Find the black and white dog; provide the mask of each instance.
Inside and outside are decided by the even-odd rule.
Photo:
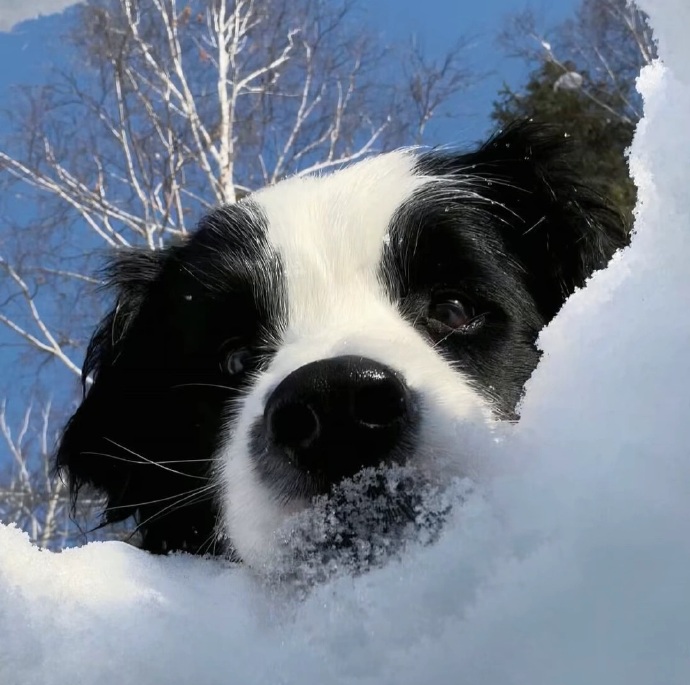
[[[563,136],[530,122],[503,130],[474,153],[406,150],[375,156],[329,175],[291,178],[209,214],[185,242],[157,252],[128,251],[115,256],[108,279],[117,292],[117,304],[99,326],[89,346],[83,374],[94,381],[65,430],[57,454],[57,466],[68,473],[75,497],[86,484],[107,495],[106,522],[135,518],[147,550],[206,552],[217,537],[228,539],[226,551],[251,564],[262,563],[273,534],[289,515],[307,508],[315,497],[366,467],[400,462],[429,469],[438,456],[463,464],[462,430],[495,420],[512,419],[524,385],[539,359],[535,338],[573,290],[604,264],[626,239],[622,219],[573,167]]]

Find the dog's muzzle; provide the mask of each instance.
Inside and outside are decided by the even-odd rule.
[[[414,395],[399,374],[383,364],[358,356],[342,356],[313,362],[299,368],[284,378],[268,397],[263,416],[255,425],[252,438],[254,454],[259,472],[267,481],[274,481],[284,490],[291,471],[304,495],[325,492],[333,485],[365,468],[391,462],[401,462],[412,450],[418,417]]]

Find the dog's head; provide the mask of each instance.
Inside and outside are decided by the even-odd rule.
[[[571,167],[565,142],[532,123],[507,129],[473,153],[402,151],[376,156],[327,176],[292,178],[208,215],[185,243],[156,252],[125,252],[116,257],[108,278],[117,291],[117,304],[100,325],[89,346],[84,372],[92,384],[62,437],[57,464],[68,471],[75,492],[86,483],[107,494],[106,521],[135,516],[147,549],[208,551],[220,529],[240,558],[257,563],[283,520],[364,467],[403,462],[433,473],[438,460],[454,461],[461,472],[470,467],[472,430],[494,419],[513,418],[524,384],[538,361],[535,338],[570,294],[626,240],[621,220]]]

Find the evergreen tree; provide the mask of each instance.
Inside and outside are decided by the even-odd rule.
[[[592,180],[615,201],[631,224],[636,189],[629,175],[626,154],[641,114],[641,102],[635,88],[635,79],[641,67],[651,62],[657,53],[646,15],[625,0],[583,0],[574,16],[555,29],[548,40],[537,28],[537,17],[530,11],[514,16],[499,39],[508,52],[533,66],[526,86],[517,91],[506,86],[500,91],[492,113],[492,119],[502,126],[518,118],[529,118],[558,125],[576,141],[582,164]]]
[[[563,134],[574,139],[579,160],[591,180],[610,196],[626,217],[630,219],[635,200],[635,187],[629,175],[625,151],[631,142],[636,122],[611,115],[606,109],[591,99],[580,86],[583,81],[589,78],[587,73],[577,72],[572,62],[561,66],[547,59],[532,72],[523,92],[516,92],[505,86],[499,94],[499,98],[494,104],[492,119],[502,126],[519,118],[529,118],[562,126]],[[603,91],[601,96],[606,104],[613,106],[616,97]]]

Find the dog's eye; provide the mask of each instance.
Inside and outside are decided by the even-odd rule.
[[[225,364],[225,370],[231,375],[236,375],[240,374],[246,370],[251,360],[251,351],[247,348],[241,348],[231,353],[226,357]]]
[[[462,330],[471,325],[475,318],[473,309],[469,306],[464,304],[457,295],[450,293],[446,293],[437,295],[430,303],[427,314],[428,318],[439,322],[445,326],[454,330]]]

